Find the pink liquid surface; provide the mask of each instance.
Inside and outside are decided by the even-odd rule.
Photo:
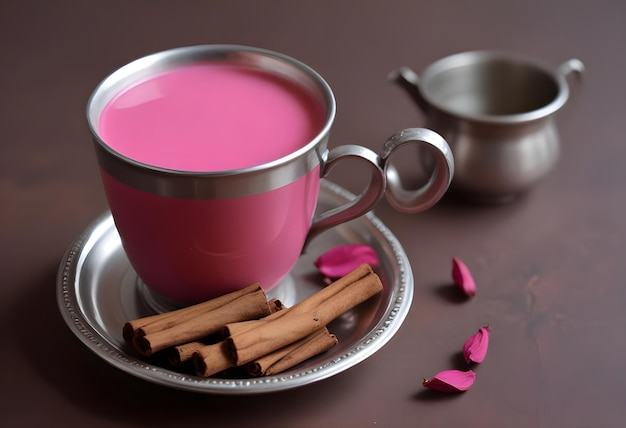
[[[216,63],[185,66],[160,74],[127,89],[112,99],[102,112],[99,124],[99,132],[104,142],[117,152],[142,163],[169,169],[192,171],[222,171],[258,165],[281,158],[306,145],[322,129],[324,118],[322,108],[312,95],[294,83],[269,73]]]

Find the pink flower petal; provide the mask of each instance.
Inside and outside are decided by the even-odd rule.
[[[466,371],[454,370],[447,370],[438,373],[432,379],[423,379],[423,385],[428,388],[442,392],[452,393],[457,392],[461,392],[469,390],[475,381],[475,373],[471,370]]]
[[[339,278],[351,272],[360,265],[366,263],[373,267],[378,265],[379,261],[377,254],[372,248],[366,245],[357,244],[347,245],[337,246],[328,251],[317,258],[314,263],[321,273],[330,278]]]
[[[467,339],[463,346],[463,354],[467,363],[480,363],[485,359],[489,344],[489,336],[492,329],[488,326],[482,327],[473,335]]]
[[[453,257],[452,262],[452,276],[454,283],[469,297],[473,297],[476,293],[476,285],[474,280],[469,269],[459,258]]]

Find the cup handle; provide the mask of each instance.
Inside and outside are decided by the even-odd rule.
[[[560,65],[557,69],[558,73],[564,77],[566,77],[571,74],[575,74],[577,77],[583,74],[585,70],[585,67],[582,61],[576,58],[573,58],[566,61]]]
[[[322,232],[341,223],[357,218],[371,210],[380,200],[385,193],[386,181],[383,161],[380,156],[368,148],[356,145],[343,145],[330,150],[328,157],[322,166],[321,177],[325,177],[336,164],[342,159],[353,158],[361,160],[371,168],[371,177],[368,186],[354,199],[338,207],[329,210],[319,215],[314,221],[309,232],[304,245],[305,250],[310,241]]]
[[[385,196],[392,207],[401,212],[414,213],[425,211],[441,199],[450,185],[454,172],[454,159],[450,148],[444,138],[434,131],[423,128],[410,128],[398,132],[389,138],[383,146],[382,156],[387,186]],[[403,186],[397,170],[390,162],[390,156],[398,149],[407,144],[426,145],[434,155],[435,166],[430,178],[422,187],[414,190],[406,190]]]

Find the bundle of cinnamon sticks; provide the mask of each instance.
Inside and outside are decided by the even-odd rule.
[[[260,284],[254,284],[243,289],[202,303],[177,310],[130,321],[124,325],[123,334],[125,340],[141,355],[147,357],[157,353],[168,353],[170,362],[175,365],[193,362],[194,370],[199,376],[208,377],[235,367],[243,368],[250,376],[257,376],[277,374],[329,349],[337,343],[337,338],[326,329],[329,323],[354,307],[382,291],[381,280],[373,271],[370,265],[365,264],[288,309],[278,300],[268,300]]]

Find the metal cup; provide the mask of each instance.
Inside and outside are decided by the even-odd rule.
[[[385,144],[382,156],[365,147],[347,144],[328,150],[328,138],[335,116],[335,100],[331,89],[321,76],[303,63],[279,53],[252,47],[225,45],[205,45],[179,48],[157,53],[138,59],[115,71],[100,83],[90,98],[87,108],[87,118],[94,142],[105,192],[127,256],[139,276],[157,295],[176,304],[197,302],[259,282],[268,290],[274,287],[289,273],[307,242],[326,229],[358,217],[370,211],[383,195],[387,187],[387,160],[396,149],[408,143],[425,144],[437,153],[439,167],[428,185],[416,192],[404,192],[398,183],[390,184],[389,198],[405,211],[421,211],[435,203],[447,189],[453,173],[453,162],[449,148],[441,136],[429,130],[411,129],[399,132]],[[299,85],[315,98],[324,112],[324,122],[317,135],[310,141],[303,141],[301,148],[279,159],[250,167],[225,171],[180,171],[143,163],[117,151],[101,136],[100,119],[107,104],[121,91],[158,74],[188,65],[208,62],[226,64],[281,76]],[[322,178],[343,159],[357,158],[371,170],[371,179],[367,187],[353,200],[313,218]],[[217,148],[228,143],[227,139],[208,142]]]

